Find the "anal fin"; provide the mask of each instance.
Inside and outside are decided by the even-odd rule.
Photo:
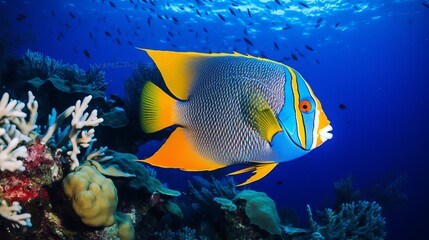
[[[156,153],[147,159],[139,161],[151,164],[152,165],[164,168],[177,168],[186,171],[208,171],[213,170],[227,166],[213,161],[203,156],[199,153],[188,139],[183,128],[177,128],[170,136],[167,140]]]
[[[236,175],[252,171],[253,175],[243,183],[236,185],[239,186],[243,186],[259,180],[263,178],[264,177],[276,167],[278,163],[274,162],[270,162],[272,163],[258,163],[252,166],[227,174],[227,176]]]

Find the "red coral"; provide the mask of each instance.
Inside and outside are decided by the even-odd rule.
[[[40,188],[41,186],[32,181],[30,178],[22,177],[18,177],[12,176],[4,179],[1,179],[0,184],[3,190],[2,197],[4,199],[9,200],[10,203],[14,201],[23,202],[29,201],[35,199],[39,194]]]
[[[28,157],[24,160],[24,164],[26,171],[29,171],[36,170],[41,166],[45,164],[50,165],[54,163],[49,152],[46,148],[46,145],[45,145],[41,143],[37,143],[28,147],[27,146]]]

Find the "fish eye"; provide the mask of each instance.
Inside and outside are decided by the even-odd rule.
[[[306,100],[302,100],[299,104],[299,108],[301,112],[307,113],[311,111],[312,109],[312,103],[311,105],[310,101]]]

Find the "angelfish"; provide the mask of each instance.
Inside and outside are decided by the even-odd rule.
[[[177,126],[160,149],[150,157],[140,161],[164,168],[176,168],[186,171],[209,171],[236,164],[251,165],[227,175],[233,175],[253,171],[253,175],[246,181],[238,186],[245,185],[263,178],[279,163],[299,158],[332,137],[332,128],[319,101],[308,84],[298,72],[289,66],[270,60],[236,53],[230,54],[225,53],[209,54],[193,52],[179,52],[139,49],[147,52],[158,68],[170,93],[166,93],[160,87],[149,81],[144,84],[141,95],[141,114],[140,119],[142,130],[147,133],[153,133],[174,125]]]

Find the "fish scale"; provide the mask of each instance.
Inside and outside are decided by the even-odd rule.
[[[188,101],[180,103],[179,112],[188,136],[198,151],[208,158],[220,163],[230,164],[245,163],[256,160],[268,160],[260,157],[272,154],[267,141],[261,137],[251,123],[255,108],[251,107],[263,104],[254,100],[248,101],[252,94],[260,94],[269,104],[275,113],[279,112],[283,105],[284,93],[285,71],[279,66],[254,59],[243,58],[242,63],[232,65],[230,61],[220,61],[213,63],[202,62],[197,68],[197,72],[201,73],[200,77],[197,77]],[[212,74],[214,69],[222,69],[221,74]],[[243,70],[237,75],[237,68]],[[271,81],[273,77],[277,81]],[[217,61],[216,58],[210,61]]]

